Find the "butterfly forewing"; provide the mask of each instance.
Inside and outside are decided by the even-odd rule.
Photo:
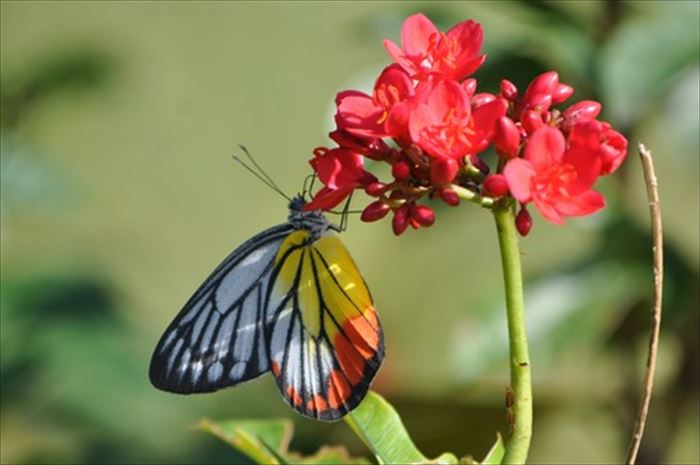
[[[270,369],[265,327],[274,319],[267,311],[266,298],[278,251],[284,240],[295,229],[288,223],[269,229],[255,236],[233,251],[212,273],[190,299],[165,332],[157,345],[151,362],[150,377],[153,384],[160,389],[178,393],[211,392],[256,377]]]

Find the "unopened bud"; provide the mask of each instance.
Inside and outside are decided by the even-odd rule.
[[[528,108],[542,112],[547,111],[550,107],[552,103],[552,96],[549,94],[536,94],[531,97],[527,102]]]
[[[400,235],[406,230],[409,225],[410,219],[409,214],[409,210],[407,205],[403,205],[395,211],[394,216],[392,220],[392,229],[395,235]]]
[[[540,128],[544,125],[541,114],[536,111],[525,111],[521,116],[521,123],[523,127],[528,134],[531,134],[535,131]]]
[[[516,86],[510,81],[503,79],[500,84],[500,93],[502,97],[509,101],[514,101],[518,95],[518,91]]]
[[[539,94],[552,95],[556,89],[559,83],[559,75],[554,71],[550,71],[541,74],[534,79],[533,80],[528,87],[524,95],[524,100],[529,103],[530,99]]]
[[[365,191],[369,196],[376,197],[380,196],[386,192],[388,185],[384,183],[380,182],[372,182],[365,187]]]
[[[433,210],[429,207],[424,205],[415,205],[412,210],[412,216],[421,226],[426,227],[430,227],[434,223],[435,219],[435,214]]]
[[[568,99],[573,95],[574,91],[572,87],[565,84],[560,83],[556,88],[552,94],[552,103],[556,105],[562,103]]]
[[[486,178],[483,184],[483,193],[490,197],[502,197],[508,195],[509,191],[509,187],[506,178],[501,174],[495,174]]]
[[[451,182],[455,177],[459,169],[459,165],[455,159],[449,158],[444,159],[437,159],[432,161],[431,168],[431,182],[435,185],[445,184]]]
[[[457,193],[451,189],[447,188],[442,188],[437,191],[438,195],[442,201],[451,206],[455,206],[459,205],[460,200]]]
[[[599,102],[588,100],[584,100],[573,105],[566,109],[562,114],[564,118],[563,129],[568,130],[579,122],[595,118],[600,114],[602,107]]]
[[[532,217],[524,206],[523,206],[517,215],[515,221],[516,227],[520,235],[524,237],[528,235],[532,227],[533,223]]]
[[[410,176],[411,169],[409,164],[404,161],[399,161],[392,166],[392,174],[398,181],[402,181],[407,180]]]
[[[376,201],[369,204],[363,211],[361,215],[361,220],[365,222],[371,222],[379,220],[385,217],[390,210],[389,205],[381,201]]]
[[[497,121],[494,138],[495,147],[497,152],[501,155],[511,158],[516,156],[520,143],[520,132],[517,126],[510,118],[503,116]]]
[[[462,84],[462,86],[466,92],[469,97],[473,96],[475,94],[477,86],[477,82],[476,79],[472,78],[467,78]]]
[[[496,100],[497,97],[495,95],[488,93],[481,93],[474,95],[471,99],[471,104],[474,109]]]

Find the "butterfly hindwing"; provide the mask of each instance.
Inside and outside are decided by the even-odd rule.
[[[278,250],[285,239],[295,229],[289,224],[283,224],[266,230],[247,241],[231,253],[211,274],[190,299],[162,336],[156,348],[151,362],[150,377],[153,384],[158,388],[177,393],[211,392],[258,376],[270,369],[268,349],[265,338],[266,326],[274,319],[267,312],[266,297]]]
[[[370,294],[355,264],[339,239],[331,235],[325,235],[311,243],[309,231],[295,231],[287,237],[279,250],[273,278],[275,284],[268,290],[268,300],[275,303],[270,311],[275,317],[268,337],[270,348],[271,367],[283,397],[300,414],[322,420],[337,420],[355,407],[365,395],[372,379],[378,370],[384,355],[383,336]]]

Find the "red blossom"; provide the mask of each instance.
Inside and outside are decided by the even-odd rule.
[[[557,128],[545,127],[536,131],[530,138],[525,149],[524,158],[511,159],[503,170],[512,194],[522,204],[533,202],[535,206],[546,219],[557,224],[563,223],[563,216],[580,216],[593,213],[604,207],[604,197],[590,188],[600,173],[601,165],[600,159],[581,147],[566,147],[566,142],[562,133]]]
[[[562,223],[565,217],[587,215],[604,207],[604,198],[592,188],[598,177],[615,172],[626,157],[628,140],[607,123],[597,120],[602,108],[599,102],[584,100],[562,110],[556,107],[573,96],[574,88],[560,82],[558,72],[549,71],[536,76],[522,93],[510,80],[501,80],[499,95],[480,92],[476,79],[467,77],[483,63],[481,25],[470,20],[458,24],[443,34],[421,13],[405,20],[401,33],[402,47],[385,40],[385,47],[396,63],[385,68],[377,78],[371,96],[356,90],[347,90],[337,95],[336,129],[329,134],[340,148],[316,150],[310,163],[324,185],[305,208],[329,210],[339,204],[355,189],[362,189],[372,199],[361,214],[362,221],[374,222],[392,214],[392,229],[398,235],[411,228],[430,227],[435,221],[435,211],[420,203],[423,197],[438,198],[450,206],[457,206],[465,190],[488,198],[488,204],[505,205],[516,201],[521,205],[515,221],[519,233],[524,236],[530,232],[533,220],[526,206],[531,203],[549,222]],[[390,178],[380,181],[363,168],[364,157],[390,166]],[[500,157],[492,167],[478,155],[491,145]]]
[[[309,161],[324,186],[321,190],[316,193],[313,200],[305,205],[304,209],[308,211],[313,210],[328,210],[333,208],[345,199],[356,188],[365,186],[376,181],[376,177],[364,170],[362,156],[349,150],[341,148],[331,149],[323,149],[314,150],[315,157]]]
[[[461,22],[456,25],[446,33],[440,32],[430,20],[422,14],[416,14],[406,19],[401,30],[401,47],[389,40],[384,41],[385,48],[391,57],[408,73],[416,79],[424,79],[432,75],[437,75],[446,79],[461,80],[467,77],[480,67],[486,57],[480,54],[483,38],[483,32],[480,24],[472,20]]]
[[[617,170],[626,157],[628,144],[626,138],[616,131],[611,128],[609,124],[595,120],[590,119],[573,126],[569,135],[569,144],[588,151],[600,157],[601,163],[601,175],[607,175]]]
[[[496,98],[476,108],[472,114],[470,99],[465,89],[454,81],[440,81],[430,92],[423,103],[419,104],[409,117],[409,128],[411,139],[431,156],[439,159],[446,158],[459,159],[465,156],[477,154],[488,146],[494,130],[496,121],[505,113],[506,107],[504,102]]]
[[[356,90],[347,90],[339,93],[336,98],[337,110],[335,118],[338,128],[360,137],[378,138],[389,135],[385,128],[385,124],[394,105],[413,95],[414,87],[408,75],[397,65],[393,65],[386,68],[380,75],[375,84],[372,96]]]

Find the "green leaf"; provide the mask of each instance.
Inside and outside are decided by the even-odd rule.
[[[458,464],[459,460],[454,454],[449,452],[446,452],[441,454],[441,455],[434,459],[429,460],[428,464],[434,464],[449,465]]]
[[[496,465],[501,463],[505,454],[505,447],[501,437],[500,433],[497,433],[496,441],[484,458],[480,464],[487,465]]]
[[[281,465],[293,463],[298,464],[369,464],[370,462],[364,458],[351,457],[346,448],[339,446],[322,446],[315,454],[305,457],[298,453],[287,450],[293,434],[293,423],[287,419],[257,420],[232,420],[220,422],[214,422],[206,419],[197,424],[199,428],[221,439],[257,463],[264,464],[277,464]]]
[[[501,464],[505,453],[505,447],[500,434],[497,432],[496,441],[487,453],[483,460],[480,462],[476,460],[471,456],[465,456],[460,462],[461,464],[470,465],[497,465]]]
[[[293,433],[293,426],[290,420],[285,419],[265,420],[235,420],[220,422],[214,422],[205,419],[198,424],[198,428],[218,437],[246,455],[258,464],[283,464],[288,463],[284,456],[287,452],[288,446]]]
[[[383,398],[374,392],[370,391],[357,408],[347,415],[345,419],[352,429],[373,452],[380,464],[399,463],[428,463],[429,461],[416,447],[409,436],[399,416],[392,406]]]
[[[371,462],[364,458],[351,457],[345,447],[339,446],[322,446],[314,455],[301,458],[289,457],[292,459],[292,463],[309,464],[370,464]]]

